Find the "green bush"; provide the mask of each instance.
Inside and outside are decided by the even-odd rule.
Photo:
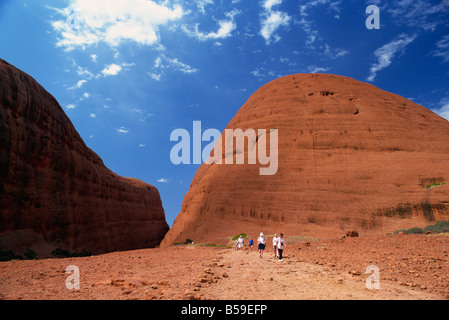
[[[400,229],[393,232],[393,234],[397,234],[401,232],[405,233],[406,234],[423,234],[428,231],[432,232],[433,233],[442,233],[449,232],[449,221],[437,221],[434,225],[430,225],[424,228],[424,229],[417,227],[412,228],[408,229]]]
[[[426,232],[422,229],[418,227],[413,227],[415,228],[411,228],[405,231],[407,235],[408,234],[422,234]]]
[[[85,257],[94,255],[92,253],[85,250],[82,250],[84,251],[77,253],[79,252],[70,253],[69,251],[61,249],[62,248],[58,248],[52,251],[52,255],[58,258],[80,257]]]
[[[435,183],[425,185],[425,187],[423,188],[428,189],[436,187],[443,185],[447,184],[445,183],[447,182],[433,182]]]
[[[24,254],[24,257],[29,260],[33,260],[37,258],[37,253],[33,250],[28,248]]]
[[[244,239],[245,238],[248,236],[244,233],[240,233],[242,234],[239,234],[233,237],[232,240],[236,241],[234,240],[237,240],[241,235]]]
[[[430,225],[428,226],[424,229],[425,231],[429,231],[433,233],[440,233],[449,232],[449,221],[437,221],[434,225]]]
[[[0,261],[9,261],[15,259],[21,260],[24,258],[21,256],[17,255],[16,256],[12,250],[0,250]]]

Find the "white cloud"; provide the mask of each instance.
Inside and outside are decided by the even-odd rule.
[[[185,74],[191,74],[199,71],[199,70],[187,64],[182,62],[176,58],[170,58],[165,55],[166,54],[162,54],[155,59],[154,68],[156,72],[147,72],[148,75],[153,79],[157,81],[161,81],[162,77],[165,73],[165,70],[171,70],[184,73]]]
[[[263,72],[264,69],[262,68],[256,68],[255,70],[251,71],[251,74],[256,77],[264,77],[267,75],[264,73]]]
[[[436,113],[442,117],[448,120],[449,120],[449,98],[443,98],[440,103],[440,107],[439,110],[436,110]]]
[[[117,75],[122,69],[122,67],[120,65],[114,64],[112,64],[104,68],[101,72],[106,78],[106,76],[110,76]]]
[[[381,47],[374,52],[374,55],[377,60],[377,62],[372,65],[370,69],[370,74],[366,81],[374,81],[376,76],[379,71],[384,69],[391,65],[393,59],[398,52],[404,50],[410,43],[414,41],[417,36],[415,35],[411,35],[401,34],[389,43]]]
[[[320,0],[315,0],[311,1],[308,1],[304,4],[300,4],[300,20],[294,22],[300,25],[306,34],[306,39],[305,44],[313,49],[313,45],[318,38],[319,40],[319,33],[315,26],[313,22],[307,18],[309,15],[309,11],[315,7],[321,5],[326,5],[328,12],[334,11],[335,12],[333,17],[336,19],[340,19],[339,12],[340,14],[340,5],[342,1]],[[322,15],[325,10],[321,9],[320,14]]]
[[[88,80],[86,80],[82,79],[84,80],[79,80],[75,85],[69,88],[69,90],[73,90],[81,88],[87,81]]]
[[[63,47],[69,50],[79,47],[83,48],[103,42],[113,47],[117,47],[124,41],[132,41],[144,45],[151,45],[159,43],[159,27],[167,24],[172,21],[179,20],[185,13],[179,4],[169,8],[166,1],[161,4],[151,0],[71,0],[69,6],[63,9],[53,8],[57,13],[62,14],[63,20],[52,21],[52,27],[59,35],[57,43],[57,47]],[[75,28],[68,22],[77,19],[77,24],[80,28]]]
[[[270,44],[274,36],[274,42],[278,41],[282,38],[274,33],[281,27],[285,26],[284,27],[288,26],[291,19],[290,16],[283,12],[277,11],[273,11],[273,7],[281,4],[283,0],[266,0],[263,4],[264,12],[262,15],[261,28],[260,33],[265,40],[266,44]]]
[[[139,144],[140,149],[141,148],[145,148],[147,146],[144,144]]]
[[[148,72],[148,74],[153,80],[157,81],[161,81],[162,75],[163,74],[160,74]]]
[[[401,26],[415,27],[426,30],[434,31],[438,25],[445,24],[447,23],[449,11],[449,1],[447,0],[438,1],[428,0],[395,0],[386,2],[385,9],[393,17],[392,21],[398,22]]]
[[[98,116],[94,113],[90,113],[89,117],[91,118],[95,118]]]
[[[282,3],[282,0],[266,0],[263,5],[263,6],[265,9],[266,10],[271,10],[273,6],[274,6],[278,5]]]
[[[157,180],[157,182],[162,183],[169,183],[169,180],[165,178],[160,178],[162,179]]]
[[[215,3],[212,1],[214,0],[196,0],[196,3],[199,10],[204,14],[205,12],[205,6],[211,4]]]
[[[98,56],[95,54],[94,54],[90,55],[90,56],[93,62],[96,62],[96,60]]]
[[[306,68],[309,73],[322,73],[326,72],[331,68],[319,67],[314,66],[310,66]]]
[[[434,53],[434,56],[442,57],[445,62],[449,62],[449,35],[445,35],[440,41],[439,40],[436,44],[437,49],[436,50]]]
[[[349,54],[349,51],[343,49],[337,48],[338,49],[333,49],[327,44],[325,44],[325,48],[324,55],[328,56],[329,58],[334,59],[345,56],[345,55]]]
[[[64,107],[68,110],[75,109],[76,107],[77,106],[73,104],[69,104]]]
[[[122,134],[126,134],[130,132],[130,130],[125,127],[121,126],[123,127],[121,127],[118,129],[116,129],[117,132]]]
[[[86,68],[84,68],[75,64],[77,63],[73,61],[77,68],[76,72],[78,76],[88,78],[86,79],[91,79],[95,77],[95,75]]]
[[[213,31],[206,33],[199,31],[199,24],[195,24],[194,30],[190,30],[186,25],[182,25],[181,28],[188,36],[193,37],[201,41],[224,39],[230,37],[237,26],[234,20],[235,16],[241,12],[237,10],[233,10],[224,14],[229,19],[223,20],[218,21],[219,27],[217,31]]]

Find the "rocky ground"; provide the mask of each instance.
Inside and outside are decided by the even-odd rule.
[[[269,245],[262,259],[254,248],[252,252],[246,247],[242,251],[226,248],[206,247],[195,245],[111,253],[97,256],[76,258],[0,262],[0,299],[5,300],[100,300],[255,300],[312,300],[405,299],[449,299],[449,235],[395,235],[390,236],[364,237],[320,240],[297,237],[286,237],[287,243],[283,261],[276,260]],[[379,289],[368,289],[365,282],[369,275],[364,273],[369,265],[376,265],[379,269]],[[79,289],[67,290],[66,281],[71,274],[65,272],[68,266],[79,267]]]

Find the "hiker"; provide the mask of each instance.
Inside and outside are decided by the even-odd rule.
[[[280,236],[277,241],[277,248],[279,256],[279,261],[283,261],[282,255],[283,253],[284,248],[286,245],[285,240],[283,236],[283,233],[281,233]]]
[[[276,232],[275,234],[272,241],[273,246],[274,250],[275,258],[278,257],[277,243],[279,238]]]
[[[244,244],[244,240],[242,236],[240,234],[240,236],[237,240],[237,251],[238,251],[242,248]]]
[[[261,259],[263,256],[263,252],[265,248],[266,240],[262,232],[261,232],[257,240],[258,242],[258,249]]]
[[[253,246],[253,241],[251,237],[250,236],[248,244],[251,252],[252,252]]]

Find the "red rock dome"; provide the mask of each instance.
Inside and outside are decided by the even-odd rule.
[[[72,252],[88,251],[96,254],[113,251],[152,247],[158,245],[168,229],[159,193],[155,187],[135,179],[123,178],[106,168],[99,156],[87,147],[58,103],[47,91],[28,75],[0,59],[0,250],[12,250],[17,254],[23,254],[27,247],[36,251],[39,258],[50,254],[52,250],[58,248]]]
[[[449,218],[449,186],[444,184],[449,178],[449,122],[426,108],[397,95],[347,77],[322,74],[297,74],[280,78],[265,85],[253,94],[228,124],[227,129],[278,130],[278,169],[275,175],[260,175],[261,164],[203,164],[198,170],[184,199],[181,211],[161,244],[166,246],[189,238],[197,242],[220,243],[242,232],[256,237],[261,230],[266,234],[279,233],[317,237],[342,236],[348,230],[356,230],[361,234],[375,233],[382,234],[401,228],[428,225],[432,220]],[[241,152],[234,149],[234,154]]]

